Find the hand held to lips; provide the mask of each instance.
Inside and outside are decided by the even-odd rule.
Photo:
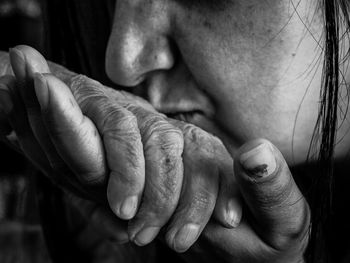
[[[136,215],[130,221],[128,229],[117,224],[116,239],[124,243],[126,235],[140,245],[149,244],[157,234],[160,228],[170,218],[166,235],[166,243],[180,253],[184,251],[194,243],[203,229],[203,238],[223,252],[220,257],[257,262],[260,257],[273,258],[280,262],[293,262],[301,258],[307,242],[307,231],[309,220],[309,209],[293,180],[282,156],[269,142],[261,141],[249,142],[240,149],[235,159],[235,177],[232,176],[232,158],[214,158],[228,155],[222,154],[224,148],[218,139],[192,125],[168,119],[156,113],[147,102],[127,93],[111,90],[83,76],[76,75],[56,65],[50,67],[56,68],[64,83],[50,75],[37,75],[27,79],[20,73],[33,74],[38,54],[23,46],[26,62],[29,68],[14,65],[14,69],[18,79],[34,88],[40,103],[27,103],[28,108],[20,101],[31,96],[16,88],[14,77],[6,77],[5,94],[10,95],[14,108],[9,115],[11,125],[18,135],[20,144],[26,155],[54,180],[64,188],[96,201],[89,188],[108,181],[109,188],[108,197],[109,205],[116,215],[128,217],[137,210]],[[157,221],[149,214],[165,213],[156,209],[170,200],[162,200],[162,191],[159,196],[151,194],[169,184],[169,180],[159,180],[162,176],[147,178],[143,181],[142,162],[152,157],[137,158],[132,185],[137,181],[136,188],[122,187],[129,190],[123,197],[130,196],[144,188],[147,195],[153,198],[147,206],[136,209],[123,209],[127,211],[120,213],[123,201],[113,189],[120,187],[120,167],[114,167],[115,173],[109,177],[105,175],[114,163],[113,160],[122,154],[115,149],[133,147],[131,153],[137,154],[142,149],[152,149],[159,141],[160,136],[151,136],[151,142],[144,139],[151,135],[147,129],[148,125],[134,126],[147,116],[152,116],[151,127],[158,127],[157,122],[168,131],[168,139],[176,138],[172,145],[176,145],[182,134],[184,140],[181,160],[181,148],[171,147],[164,152],[156,147],[157,152],[176,160],[182,161],[185,173],[176,178],[183,179],[185,187],[178,200],[178,206],[171,203],[166,212],[167,216]],[[236,185],[240,187],[244,200],[252,214],[249,218],[249,223],[245,220],[237,227],[240,217],[240,207],[233,197],[238,194],[238,190],[232,190]],[[126,144],[121,147],[112,147],[123,142],[112,127],[123,127],[122,122],[113,123],[112,120],[127,120],[128,126],[122,130],[122,135],[129,134],[128,142],[137,141],[137,144]],[[236,227],[231,230],[213,222],[207,223],[215,205],[214,215],[223,225]],[[93,209],[99,218],[110,218],[105,208],[99,204],[99,209]],[[254,253],[241,254],[249,246]],[[209,189],[215,198],[211,198],[204,194]],[[72,144],[79,154],[72,154]],[[172,191],[175,201],[178,188]],[[42,136],[44,132],[50,140],[45,141]],[[84,207],[91,212],[91,204]],[[200,151],[194,154],[192,147]],[[165,165],[170,158],[164,158]],[[219,175],[222,183],[218,186]],[[92,154],[83,155],[91,150]],[[131,160],[121,159],[125,163]],[[153,184],[159,188],[152,189]],[[39,127],[47,127],[44,131]],[[34,58],[28,59],[34,53]],[[40,118],[34,119],[40,113]],[[196,253],[195,247],[191,252]],[[237,184],[233,180],[236,176]],[[93,149],[88,146],[95,145]]]
[[[169,221],[166,238],[169,245],[178,251],[184,251],[194,243],[212,215],[227,227],[236,227],[240,221],[241,211],[232,174],[232,161],[221,141],[193,125],[169,119],[155,111],[152,106],[142,99],[125,92],[114,91],[86,77],[72,73],[59,66],[51,64],[51,68],[64,82],[47,73],[50,69],[42,56],[34,50],[25,46],[19,46],[11,51],[11,61],[18,83],[17,89],[13,78],[10,88],[15,110],[10,115],[10,121],[19,138],[20,143],[26,155],[57,183],[67,189],[84,197],[105,204],[105,190],[98,190],[107,183],[107,199],[113,212],[122,219],[131,219],[128,228],[129,238],[139,245],[144,245],[152,241],[162,227]],[[179,247],[179,241],[183,240],[189,225],[196,225],[196,234],[186,239],[186,244]],[[44,72],[40,74],[34,72]]]

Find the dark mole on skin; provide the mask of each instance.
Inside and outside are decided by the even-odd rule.
[[[260,165],[254,168],[249,170],[249,173],[254,176],[260,178],[264,176],[267,172],[267,167],[269,167],[265,164],[261,164],[263,165]]]

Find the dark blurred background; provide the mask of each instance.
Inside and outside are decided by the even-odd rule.
[[[50,262],[43,238],[42,230],[40,226],[40,219],[38,215],[37,203],[35,189],[35,176],[24,158],[4,144],[0,142],[0,250],[0,263],[35,262]],[[42,50],[43,40],[43,29],[41,9],[37,0],[0,0],[0,50],[8,51],[9,48],[19,44],[26,44],[34,47],[39,50]]]

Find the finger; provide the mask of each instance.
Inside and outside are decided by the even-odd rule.
[[[16,88],[16,79],[12,76],[7,76],[2,78],[1,79],[2,87],[0,93],[1,100],[0,102],[12,128],[15,132],[18,138],[21,147],[23,152],[27,157],[30,160],[38,167],[43,171],[50,171],[47,158],[35,138],[30,127],[25,109],[23,105],[20,97]]]
[[[84,114],[90,118],[96,125],[103,138],[108,165],[110,172],[107,190],[107,196],[109,204],[113,212],[119,217],[123,219],[131,219],[135,214],[139,205],[144,188],[145,180],[145,162],[143,152],[143,147],[136,117],[132,113],[115,102],[110,100],[100,87],[99,83],[85,79],[85,81],[80,83],[76,82],[73,86],[75,96]]]
[[[219,171],[213,150],[212,141],[209,134],[198,128],[190,124],[186,124],[183,130],[185,143],[183,156],[184,162],[184,181],[180,198],[179,203],[169,225],[166,236],[166,240],[169,246],[178,252],[185,252],[197,239],[212,215],[215,205],[217,197],[219,185]]]
[[[247,143],[238,151],[238,155],[235,159],[235,173],[243,196],[253,216],[252,223],[265,241],[273,247],[280,249],[290,245],[291,240],[297,240],[301,236],[305,236],[309,226],[310,214],[308,205],[295,183],[287,165],[281,153],[268,140],[259,139]]]
[[[10,50],[10,59],[13,70],[17,80],[17,85],[20,94],[25,106],[29,123],[35,137],[43,150],[48,157],[51,165],[54,169],[59,169],[65,166],[62,160],[58,154],[53,144],[42,120],[40,106],[36,97],[34,86],[34,75],[36,72],[43,73],[50,72],[46,62],[39,53],[35,50],[26,46],[18,46]]]
[[[213,216],[220,224],[227,228],[234,228],[239,225],[242,218],[242,202],[240,193],[236,181],[229,179],[227,174],[220,174],[219,179],[220,177],[220,185],[218,193],[218,198],[217,198]],[[233,178],[233,172],[229,175]]]
[[[42,119],[47,129],[51,139],[61,157],[75,173],[83,184],[89,186],[102,186],[106,180],[106,174],[107,170],[105,162],[103,145],[102,141],[94,124],[88,118],[83,115],[70,90],[64,83],[53,76],[48,74],[45,75],[39,74],[34,77],[36,94],[41,107]]]
[[[120,104],[126,105],[128,104],[140,107],[146,110],[160,115],[165,116],[165,115],[159,113],[153,108],[151,104],[144,99],[133,94],[127,92],[114,89],[103,85],[97,81],[94,80],[83,75],[79,75],[68,71],[63,67],[61,72],[57,65],[54,65],[55,73],[59,79],[64,78],[65,80],[64,82],[70,87],[74,96],[77,100],[80,95],[83,99],[90,95],[85,95],[82,91],[86,92],[85,87],[94,87],[91,89],[89,89],[88,93],[91,93],[92,96],[97,95],[96,91],[100,91],[100,95],[102,92],[106,98],[107,96],[111,102],[116,102]]]
[[[213,146],[212,151],[214,152],[215,158],[219,172],[219,186],[218,197],[216,201],[215,208],[213,216],[216,220],[224,226],[228,228],[233,228],[238,226],[241,220],[242,216],[242,203],[239,190],[234,173],[233,168],[233,160],[221,140],[214,136],[209,136]]]
[[[181,155],[183,144],[181,132],[171,125],[166,122],[162,116],[153,112],[148,112],[137,104],[136,106],[131,105],[129,99],[122,101],[123,95],[113,96],[97,82],[82,76],[77,78],[72,84],[73,92],[84,113],[92,119],[97,125],[100,131],[104,132],[103,126],[109,123],[113,123],[112,119],[119,120],[126,120],[123,125],[118,124],[114,125],[114,138],[118,138],[115,143],[108,143],[116,146],[110,149],[110,152],[120,149],[128,149],[128,155],[125,154],[125,150],[116,154],[119,158],[114,158],[113,162],[108,162],[109,166],[116,165],[115,169],[116,173],[111,174],[108,189],[108,198],[112,209],[118,215],[121,205],[111,205],[125,190],[130,188],[134,191],[135,187],[125,187],[119,191],[120,187],[131,181],[137,187],[136,182],[145,182],[139,179],[135,180],[132,174],[136,175],[141,173],[125,173],[125,176],[118,171],[127,171],[122,168],[126,163],[130,163],[129,167],[141,167],[141,163],[143,155],[135,154],[140,152],[139,146],[135,147],[131,142],[139,142],[144,144],[143,152],[146,164],[146,182],[142,203],[136,217],[131,222],[129,226],[129,234],[131,238],[140,245],[144,245],[152,241],[158,233],[161,227],[166,223],[173,212],[176,206],[182,183],[182,172],[183,172]],[[107,105],[107,109],[110,103],[106,103],[106,94],[111,95],[108,97],[115,100],[128,109],[115,109],[113,114],[118,116],[110,116],[104,112],[99,115],[100,109],[96,111],[94,106],[98,100],[102,98],[100,105]],[[125,143],[125,138],[130,138],[118,135],[122,131],[123,135],[132,133],[133,140],[128,140],[127,147],[118,147],[118,143]],[[136,134],[141,133],[143,141],[137,139]],[[130,112],[138,119],[129,116]],[[119,160],[126,160],[122,163],[116,162]],[[135,158],[128,158],[128,156],[135,156]],[[134,213],[135,209],[128,210]],[[135,161],[140,164],[135,166]],[[107,122],[105,116],[109,116]],[[107,154],[107,156],[112,156],[112,154]],[[134,161],[127,160],[125,158],[130,159]],[[116,130],[116,127],[121,130]]]
[[[35,94],[34,87],[34,75],[36,72],[43,73],[49,73],[50,71],[47,63],[40,53],[33,49],[27,46],[21,45],[14,48],[10,49],[10,59],[13,70],[20,87],[20,93],[25,104],[27,108],[28,113],[30,116],[32,109],[36,115],[38,109],[40,108]]]
[[[233,160],[221,140],[199,128],[195,127],[194,130],[203,135],[206,139],[206,141],[194,148],[194,152],[207,149],[207,152],[215,156],[215,166],[217,167],[219,175],[219,189],[214,211],[213,216],[219,223],[228,228],[237,227],[242,217],[242,208],[240,199],[238,186],[237,186],[233,170]],[[184,134],[188,133],[188,124],[178,120],[167,118],[168,121],[175,126],[181,129]],[[198,140],[193,140],[187,145],[196,144]],[[208,144],[212,145],[210,149],[204,146]],[[204,158],[203,160],[198,160],[199,163],[203,163]]]
[[[17,80],[17,84],[16,86],[19,91],[20,97],[24,104],[28,122],[31,133],[34,137],[36,144],[39,144],[47,159],[49,164],[45,165],[50,167],[50,172],[46,173],[55,182],[59,185],[83,196],[94,199],[102,200],[98,195],[98,193],[89,192],[88,189],[84,189],[72,173],[70,169],[60,156],[51,140],[48,132],[42,119],[40,106],[35,93],[34,86],[34,76],[37,72],[42,73],[49,72],[49,69],[45,59],[43,58],[41,54],[34,49],[27,46],[18,46],[10,50],[10,59],[13,70]]]
[[[183,146],[183,136],[181,131],[172,125],[162,116],[146,110],[138,106],[126,105],[127,109],[131,111],[136,116],[144,147],[144,151],[146,170],[146,179],[143,197],[139,210],[135,217],[129,222],[129,236],[136,244],[142,246],[148,244],[154,239],[161,229],[168,221],[175,210],[179,199],[183,178],[183,164],[182,160]]]
[[[6,99],[9,104],[7,112],[7,116],[11,126],[18,140],[21,150],[30,161],[45,174],[50,176],[53,181],[60,186],[64,186],[64,188],[87,198],[92,198],[91,195],[81,188],[74,178],[67,178],[70,180],[65,180],[61,174],[52,169],[45,153],[36,139],[33,133],[28,120],[28,116],[22,100],[17,89],[15,77],[9,75],[2,84],[7,88],[1,91],[6,94],[0,96],[7,98]],[[70,174],[66,171],[58,171],[68,175]]]

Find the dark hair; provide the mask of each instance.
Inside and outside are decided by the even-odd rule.
[[[347,35],[350,28],[350,22],[348,14],[350,1],[346,0],[323,0],[319,4],[323,11],[324,27],[324,47],[323,45],[324,58],[322,78],[322,84],[320,94],[320,100],[318,117],[311,143],[309,154],[309,158],[311,158],[311,150],[317,150],[317,162],[318,164],[317,175],[313,177],[311,196],[309,197],[309,201],[312,213],[311,218],[311,224],[310,238],[307,256],[308,262],[328,262],[332,259],[329,254],[330,240],[332,225],[332,216],[333,212],[332,207],[333,202],[334,180],[333,176],[334,170],[334,152],[336,143],[336,139],[338,120],[338,102],[340,94],[340,82],[346,79],[340,79],[344,74],[340,71],[340,65],[348,56],[348,51],[340,50],[340,41],[348,40]],[[345,57],[340,57],[345,51]]]
[[[343,58],[340,58],[340,40],[346,39],[350,25],[348,13],[350,0],[324,0],[317,3],[323,11],[324,27],[324,44],[323,49],[324,59],[322,85],[320,95],[319,114],[310,146],[309,161],[313,161],[315,151],[318,165],[317,176],[313,176],[312,188],[308,197],[312,213],[311,219],[312,225],[309,246],[307,250],[307,262],[318,262],[329,261],[328,249],[331,232],[332,197],[333,187],[334,152],[338,117],[338,103],[340,83],[340,64]],[[42,2],[45,10],[44,14],[51,14],[45,18],[46,24],[46,50],[45,55],[51,60],[62,64],[73,70],[90,76],[103,82],[108,83],[104,68],[104,57],[112,21],[115,0],[51,0]]]

